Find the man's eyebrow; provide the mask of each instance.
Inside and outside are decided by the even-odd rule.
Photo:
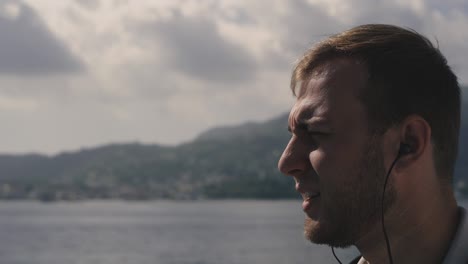
[[[294,127],[295,129],[293,130],[307,130],[307,126],[308,127],[306,123],[301,122],[299,123],[298,121]],[[288,125],[288,131],[292,133],[293,132],[291,127],[292,126]]]
[[[295,123],[294,130],[300,130],[298,131],[308,130],[310,127],[315,126],[319,127],[327,125],[329,122],[325,118],[321,117],[312,117],[312,118],[304,120],[297,120]],[[288,130],[291,134],[293,132],[291,126],[292,125],[288,125]]]
[[[307,130],[307,125],[303,123],[295,123],[297,124],[293,127],[296,129],[294,129],[295,131],[302,130],[302,131]],[[288,125],[288,131],[291,133],[293,133],[293,131],[290,125]]]

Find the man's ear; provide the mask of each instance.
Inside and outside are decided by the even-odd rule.
[[[424,153],[428,148],[431,143],[431,128],[428,123],[425,119],[418,115],[411,115],[406,118],[403,121],[400,125],[400,155],[398,167],[401,169],[410,166],[415,162],[419,160]],[[401,149],[403,148],[407,150]]]

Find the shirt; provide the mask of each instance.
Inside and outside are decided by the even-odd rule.
[[[442,264],[468,264],[468,219],[466,211],[463,207],[459,207],[459,218],[460,216],[459,222],[456,233]],[[368,262],[363,258],[359,256],[349,264],[368,264]]]

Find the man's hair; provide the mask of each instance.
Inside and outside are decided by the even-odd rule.
[[[367,69],[368,79],[366,84],[359,93],[358,97],[366,109],[371,129],[375,133],[383,133],[392,126],[399,124],[408,116],[412,114],[419,115],[427,121],[432,130],[431,139],[434,149],[433,157],[437,174],[444,180],[451,182],[457,156],[460,121],[460,90],[457,78],[448,65],[446,60],[439,50],[425,37],[412,30],[404,29],[396,26],[377,24],[370,24],[356,27],[330,37],[308,50],[294,68],[291,81],[291,88],[295,94],[296,84],[305,81],[310,78],[315,68],[325,62],[337,58],[350,58],[362,63]]]

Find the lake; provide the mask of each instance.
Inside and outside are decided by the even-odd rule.
[[[204,201],[182,202],[166,201],[144,202],[102,201],[72,203],[0,202],[0,258],[2,264],[160,264],[226,264],[325,263],[336,263],[329,247],[313,245],[304,239],[302,225],[304,217],[300,201]],[[357,255],[357,250],[351,249],[336,251],[341,260],[345,263]]]

